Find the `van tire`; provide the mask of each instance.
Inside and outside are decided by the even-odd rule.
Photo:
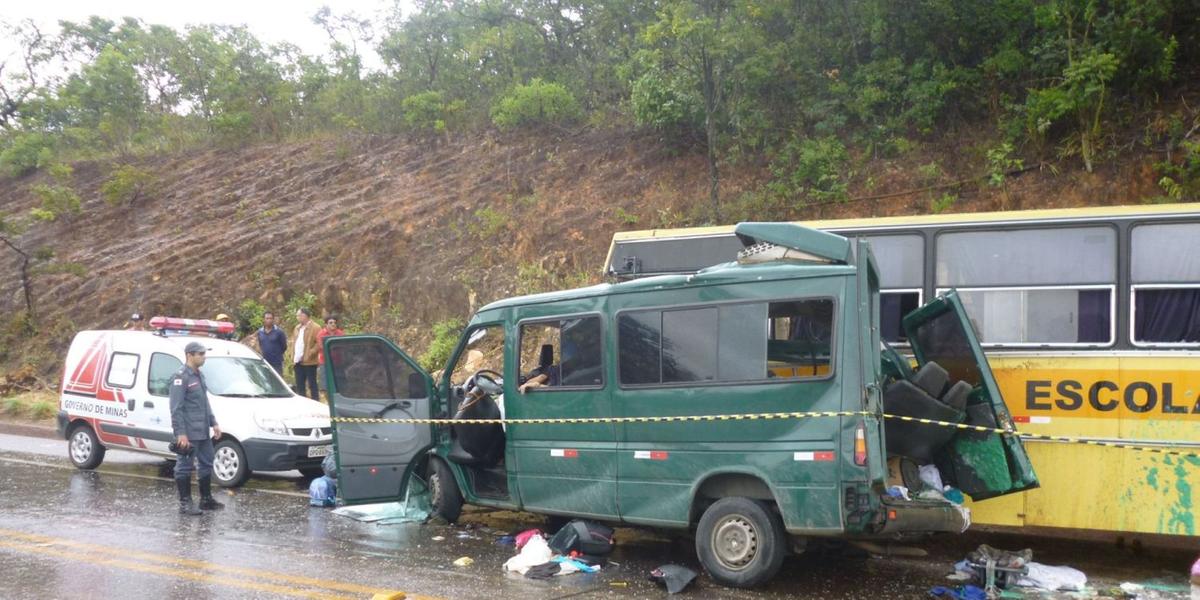
[[[727,497],[718,500],[706,509],[699,522],[696,534],[696,552],[701,563],[714,580],[729,587],[748,588],[765,583],[777,574],[788,549],[785,530],[781,519],[767,503],[743,497]]]
[[[68,455],[72,463],[79,469],[90,470],[99,466],[105,457],[106,447],[102,445],[91,426],[82,422],[80,422],[71,429],[68,439]]]
[[[463,496],[450,468],[440,458],[430,458],[428,481],[431,497],[431,504],[435,514],[439,515],[449,523],[455,523],[462,513]]]
[[[246,454],[242,447],[235,439],[226,436],[221,438],[214,446],[213,471],[213,478],[219,486],[227,488],[235,488],[244,484],[249,477],[250,471]]]

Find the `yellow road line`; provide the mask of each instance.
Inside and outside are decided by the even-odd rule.
[[[155,565],[150,565],[115,559],[93,556],[84,557],[68,551],[22,543],[11,542],[0,540],[0,548],[6,548],[20,552],[40,554],[77,561],[82,561],[95,566],[101,565],[206,583],[211,583],[257,591],[304,598],[341,600],[354,597],[320,591],[305,590],[273,584],[260,583],[212,574],[191,572],[185,570]]]
[[[0,537],[4,537],[25,540],[31,543],[43,544],[88,550],[100,553],[118,553],[124,556],[148,561],[238,575],[282,582],[291,584],[359,594],[391,593],[388,590],[347,582],[320,579],[215,563],[199,560],[182,558],[116,547],[108,546],[5,529],[0,529]],[[442,600],[435,597],[411,595],[407,597],[412,600]],[[79,555],[71,554],[74,559]]]

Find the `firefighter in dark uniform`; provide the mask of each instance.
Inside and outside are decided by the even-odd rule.
[[[177,441],[171,446],[177,457],[174,475],[179,495],[179,510],[181,514],[200,515],[202,510],[215,510],[224,506],[213,498],[211,490],[211,477],[214,454],[214,440],[220,437],[221,433],[208,400],[206,384],[199,369],[205,363],[206,346],[193,340],[185,346],[186,364],[172,376],[169,392],[169,399],[172,428]],[[197,470],[200,495],[199,508],[193,503],[191,495],[191,473]],[[199,462],[198,471],[193,462]]]

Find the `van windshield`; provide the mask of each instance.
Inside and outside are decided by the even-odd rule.
[[[275,372],[261,359],[226,357],[212,357],[207,359],[201,370],[210,393],[228,397],[263,397],[280,398],[291,397],[292,393]]]

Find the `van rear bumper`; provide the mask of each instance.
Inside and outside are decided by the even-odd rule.
[[[333,441],[313,442],[293,442],[270,440],[249,439],[242,442],[249,466],[252,471],[282,471],[320,466],[324,457],[308,457],[308,448],[315,446],[329,446]]]
[[[970,525],[969,517],[963,508],[948,503],[932,502],[923,502],[918,500],[909,502],[886,502],[880,507],[885,513],[885,522],[879,533],[885,535],[909,533],[961,533]]]

